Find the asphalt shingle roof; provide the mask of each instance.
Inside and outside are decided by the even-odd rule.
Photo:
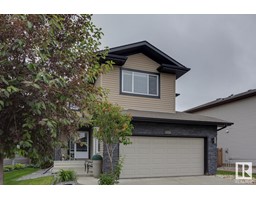
[[[206,109],[221,105],[232,102],[244,99],[250,97],[255,96],[256,94],[256,89],[252,89],[245,92],[233,95],[233,94],[225,98],[219,98],[215,100],[198,106],[187,110],[183,112],[192,113]]]
[[[130,110],[130,109],[123,112],[128,113],[132,115],[134,121],[141,121],[160,122],[175,123],[188,124],[209,125],[216,125],[221,127],[225,126],[229,126],[233,124],[232,122],[228,122],[223,120],[211,117],[196,114],[192,114],[183,112],[170,113],[158,112],[146,111],[134,110]]]

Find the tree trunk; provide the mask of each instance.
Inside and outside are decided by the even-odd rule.
[[[0,154],[0,185],[3,185],[3,162],[4,158],[3,155]]]
[[[113,172],[113,163],[112,156],[111,152],[110,147],[111,144],[106,144],[106,147],[109,159],[110,165],[110,169],[112,174]]]

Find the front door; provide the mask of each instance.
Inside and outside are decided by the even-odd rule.
[[[88,154],[89,144],[89,132],[87,131],[82,131],[80,132],[79,133],[79,138],[76,143],[75,141],[74,148],[74,158],[77,159],[85,159],[89,158]]]

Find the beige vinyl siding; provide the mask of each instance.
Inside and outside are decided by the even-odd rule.
[[[103,142],[100,142],[100,140],[98,146],[99,144],[99,154],[103,156],[103,148],[104,150],[103,146]]]
[[[97,79],[95,83],[95,87],[101,87],[101,80],[102,76],[100,75]]]
[[[119,105],[125,109],[129,109],[150,111],[161,112],[166,112],[175,113],[175,83],[176,79],[175,75],[170,74],[160,73],[160,98],[154,98],[137,96],[125,95],[120,94],[120,66],[115,66],[113,70],[108,73],[103,75],[101,80],[103,88],[109,89],[109,93],[108,97],[111,103],[115,103]],[[122,67],[133,69],[145,71],[150,72],[158,72],[157,69],[160,65],[143,54],[139,53],[134,55],[129,56],[124,66]]]
[[[157,69],[160,65],[159,64],[148,57],[141,53],[137,53],[139,54],[136,54],[129,56],[124,66],[125,67],[138,70],[153,72],[158,73]]]

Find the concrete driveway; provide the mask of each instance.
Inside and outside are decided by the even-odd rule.
[[[214,176],[189,176],[185,177],[175,177],[155,178],[147,178],[127,179],[120,179],[119,181],[119,185],[232,185],[237,184],[233,181],[235,180],[226,179]],[[78,183],[84,185],[97,185],[97,179],[92,177],[79,177],[78,179]]]
[[[228,185],[235,184],[234,181],[225,179],[219,177],[213,176],[189,176],[185,177],[171,177],[157,178],[153,178],[133,179],[121,179],[120,182],[121,185]]]

